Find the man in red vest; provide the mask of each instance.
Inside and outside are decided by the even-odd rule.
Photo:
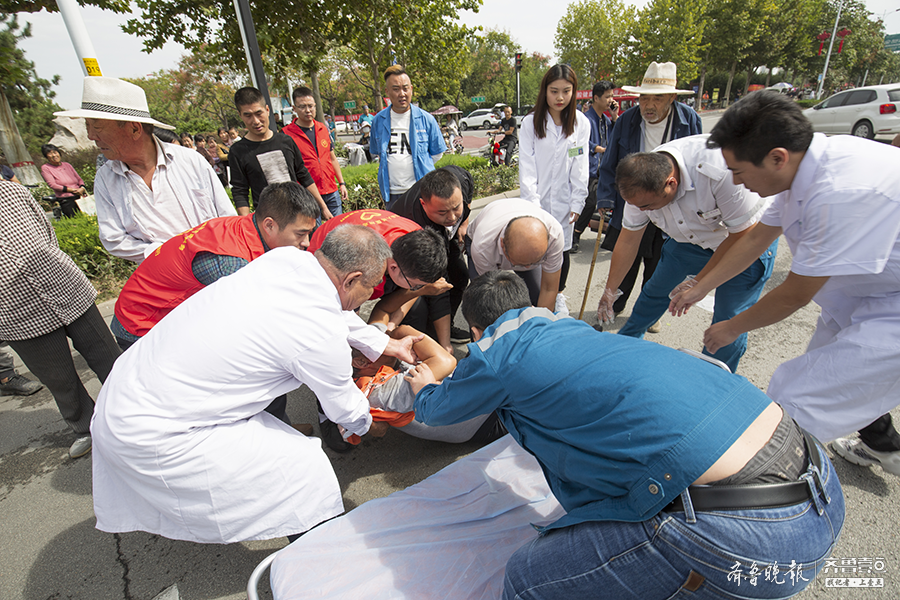
[[[424,229],[414,222],[389,211],[376,209],[363,209],[343,214],[326,221],[312,236],[308,251],[315,252],[322,244],[326,236],[337,227],[343,225],[362,225],[377,231],[392,249],[393,257],[388,260],[384,279],[374,290],[370,299],[382,298],[377,307],[391,314],[404,304],[421,296],[431,296],[439,294],[451,287],[442,276],[446,269],[446,253],[443,240],[432,230]]]
[[[159,247],[141,263],[123,287],[115,306],[115,315],[110,325],[118,343],[125,350],[146,334],[155,324],[187,298],[222,277],[233,273],[270,249],[283,246],[295,246],[303,250],[309,246],[309,237],[320,214],[319,206],[307,190],[294,181],[268,185],[261,194],[257,211],[251,215],[215,218],[174,237]]]
[[[312,177],[319,192],[332,215],[336,216],[342,213],[342,202],[348,199],[347,189],[333,146],[328,127],[322,123],[315,121],[316,105],[311,88],[301,86],[295,89],[292,95],[294,112],[298,116],[281,131],[293,138],[301,152],[306,167]]]

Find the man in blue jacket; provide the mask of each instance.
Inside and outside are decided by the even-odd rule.
[[[369,144],[370,153],[380,156],[378,179],[380,191],[386,206],[389,210],[394,201],[417,181],[434,169],[434,164],[447,149],[440,128],[433,116],[411,104],[413,93],[411,82],[403,67],[395,64],[386,70],[384,76],[387,95],[392,104],[378,113],[373,120]]]
[[[693,94],[691,91],[676,89],[677,78],[675,62],[660,63],[652,62],[646,72],[640,87],[622,86],[623,91],[639,94],[639,106],[630,109],[620,116],[615,125],[606,151],[601,158],[597,202],[598,208],[611,208],[613,212],[602,248],[612,251],[622,227],[622,218],[625,202],[615,187],[615,174],[619,162],[630,154],[638,152],[649,152],[662,144],[672,140],[702,133],[702,124],[699,116],[693,109],[682,103],[676,102],[677,94]],[[660,259],[663,239],[661,232],[651,223],[644,233],[638,255],[620,286],[623,295],[617,299],[614,308],[616,314],[623,311],[635,283],[641,262],[644,263],[643,282],[647,283]],[[658,323],[650,327],[649,332],[657,333]]]
[[[526,285],[511,271],[491,271],[472,282],[463,296],[463,311],[475,339],[451,376],[436,384],[429,368],[421,363],[411,370],[416,419],[433,426],[456,423],[494,410],[515,440],[538,460],[551,490],[567,514],[540,530],[540,534],[514,553],[507,564],[503,598],[595,598],[602,589],[604,597],[651,600],[685,596],[695,598],[744,598],[748,588],[756,598],[785,598],[804,589],[831,552],[844,522],[844,503],[839,481],[824,450],[772,401],[747,380],[694,357],[654,343],[596,331],[585,323],[531,306]]]

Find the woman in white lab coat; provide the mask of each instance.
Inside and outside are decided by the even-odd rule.
[[[543,77],[534,110],[523,119],[519,134],[519,179],[522,198],[538,204],[560,222],[565,234],[564,257],[559,292],[556,302],[556,312],[568,313],[563,294],[569,266],[569,251],[572,245],[574,225],[585,204],[589,178],[588,157],[590,130],[590,122],[576,107],[577,76],[569,65],[554,65]]]

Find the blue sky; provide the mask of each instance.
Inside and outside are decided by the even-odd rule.
[[[172,68],[184,52],[182,46],[171,43],[151,54],[143,53],[141,39],[122,33],[120,26],[128,17],[86,6],[82,11],[85,24],[91,37],[104,75],[119,77],[139,77],[163,69]],[[83,77],[79,62],[60,15],[43,11],[41,13],[20,15],[20,20],[31,22],[33,37],[22,43],[28,59],[34,62],[39,75],[48,79],[57,74],[63,79],[55,89],[58,103],[66,109],[77,108],[80,104]],[[460,18],[467,24],[507,30],[525,50],[554,55],[555,24],[565,13],[569,2],[548,2],[544,0],[485,0],[478,14],[466,11]],[[900,33],[900,13],[896,0],[867,0],[866,4],[871,12],[879,16],[888,11],[884,19],[888,33]],[[632,0],[632,4],[643,6],[649,0]]]

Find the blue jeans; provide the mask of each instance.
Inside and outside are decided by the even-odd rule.
[[[517,550],[507,563],[503,599],[532,600],[598,597],[637,600],[684,598],[707,600],[762,598],[766,599],[787,598],[803,590],[823,566],[832,551],[844,524],[844,499],[836,473],[820,445],[823,467],[824,494],[815,482],[816,499],[782,508],[709,512],[696,512],[693,520],[684,512],[662,512],[645,522],[588,522],[548,532]],[[813,465],[801,478],[815,481]]]
[[[691,244],[678,242],[670,238],[663,245],[661,258],[650,280],[644,285],[628,320],[618,333],[632,337],[642,338],[647,329],[666,313],[670,302],[668,295],[687,275],[700,273],[715,251]],[[730,319],[755,304],[772,272],[778,243],[777,238],[759,258],[744,271],[716,289],[714,311],[712,323]],[[743,333],[731,344],[711,354],[704,348],[703,353],[722,361],[734,372],[747,347],[747,334]]]
[[[339,190],[326,194],[322,194],[322,197],[332,216],[336,216],[342,213],[342,201]],[[321,219],[317,219],[317,225],[321,225]]]

